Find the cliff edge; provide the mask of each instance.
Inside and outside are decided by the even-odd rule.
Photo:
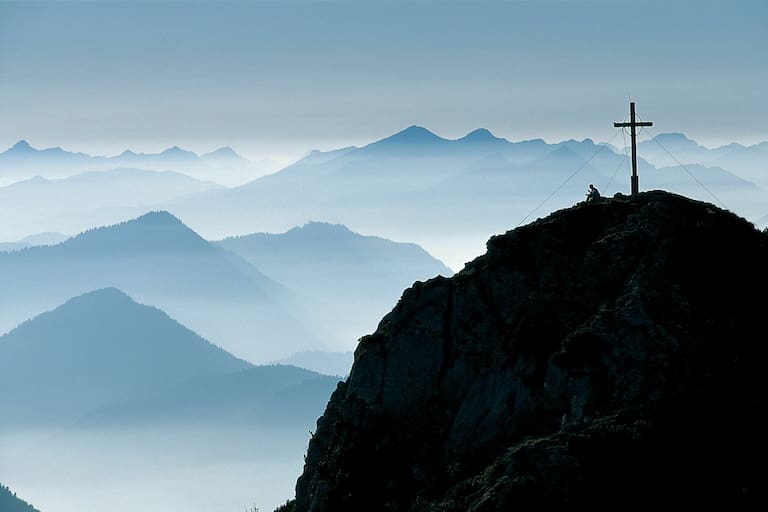
[[[345,511],[478,512],[504,511],[525,505],[569,507],[588,505],[623,509],[664,504],[726,506],[732,509],[766,504],[766,439],[764,422],[766,321],[768,282],[768,236],[738,216],[708,204],[661,191],[649,191],[633,197],[619,196],[595,204],[580,204],[488,240],[487,251],[453,277],[414,283],[373,333],[360,341],[349,378],[337,386],[309,444],[304,470],[297,483],[295,500],[282,509],[306,512]]]

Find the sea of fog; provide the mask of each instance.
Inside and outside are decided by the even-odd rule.
[[[0,481],[43,512],[212,512],[242,512],[256,507],[262,512],[270,512],[293,496],[296,479],[302,470],[309,434],[307,430],[261,427],[223,427],[204,425],[191,427],[174,426],[122,428],[8,432],[0,433]]]

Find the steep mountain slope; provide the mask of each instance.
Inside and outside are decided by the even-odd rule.
[[[381,317],[394,305],[404,289],[417,280],[425,280],[437,275],[450,276],[453,272],[417,245],[392,241],[378,237],[360,235],[341,225],[312,222],[280,234],[258,233],[221,240],[216,244],[243,257],[267,275],[305,297],[310,302],[307,309],[313,320],[313,325],[321,327],[325,339],[337,341],[339,349],[350,350],[354,348],[349,342],[373,331]]]
[[[17,497],[15,493],[11,492],[9,488],[1,484],[0,485],[0,511],[7,512],[39,512],[38,510],[26,502]]]
[[[500,511],[533,507],[644,508],[658,504],[691,507],[707,505],[730,510],[767,504],[763,462],[768,454],[762,416],[766,388],[761,369],[766,356],[764,315],[768,285],[768,237],[742,218],[713,206],[659,190],[566,209],[488,241],[487,252],[450,279],[438,278],[412,286],[374,334],[360,341],[350,377],[336,389],[309,445],[304,471],[297,484],[297,499],[287,509],[301,511]]]
[[[139,304],[117,289],[110,288],[99,290],[74,298],[52,311],[39,315],[0,338],[0,404],[5,413],[3,424],[36,420],[73,419],[92,409],[110,402],[138,396],[142,398],[159,390],[199,377],[230,373],[251,367],[248,363],[234,357],[173,320],[160,310]]]
[[[238,355],[254,362],[274,360],[300,350],[323,348],[321,343],[306,331],[290,310],[292,293],[266,277],[240,257],[207,242],[176,218],[165,212],[152,212],[131,221],[88,231],[55,246],[30,248],[11,253],[0,253],[0,330],[5,331],[34,315],[52,308],[72,297],[97,288],[116,287],[142,302],[157,306],[204,337]]]

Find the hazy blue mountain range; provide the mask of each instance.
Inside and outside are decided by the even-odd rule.
[[[248,368],[249,364],[213,345],[155,308],[139,304],[117,289],[109,288],[91,292],[72,299],[52,311],[39,315],[0,337],[0,402],[5,412],[3,419],[4,428],[16,421],[27,422],[74,419],[91,410],[115,401],[152,395],[158,390],[198,377],[229,373]]]
[[[39,512],[37,509],[20,498],[7,487],[4,485],[0,484],[0,511],[5,512]]]
[[[674,189],[676,193],[692,197],[699,197],[724,208],[735,212],[757,224],[761,213],[765,211],[768,204],[768,194],[765,188],[761,187],[750,181],[745,180],[731,172],[720,167],[695,164],[687,164],[683,167],[675,166],[647,170],[643,176],[643,182],[648,189]],[[699,182],[703,183],[708,188],[704,190]],[[691,174],[696,178],[692,179]]]
[[[232,189],[208,191],[173,200],[161,206],[182,218],[207,238],[219,238],[233,234],[257,231],[277,232],[320,218],[344,224],[356,231],[377,233],[390,239],[413,240],[456,270],[483,251],[484,243],[492,234],[582,200],[588,184],[593,183],[607,196],[619,191],[628,193],[630,169],[625,153],[588,139],[549,144],[541,140],[510,142],[481,129],[455,140],[444,139],[421,127],[413,126],[392,136],[360,148],[353,147],[324,153],[316,152],[278,172]],[[719,197],[725,197],[731,188],[743,187],[744,179],[732,174],[703,173],[698,179]],[[649,182],[673,192],[680,188],[679,179],[670,172],[646,182],[654,167],[645,160],[641,150],[639,162],[640,185],[647,190]],[[768,194],[758,189],[752,196],[725,206],[750,219],[763,214]],[[683,193],[710,201],[710,194],[692,178],[688,177]]]
[[[157,306],[207,339],[252,362],[271,361],[301,350],[320,349],[325,347],[302,323],[291,292],[261,273],[241,257],[207,242],[169,213],[152,212],[125,223],[89,230],[54,246],[29,248],[0,255],[0,332],[9,330],[26,319],[57,306],[69,298],[98,288],[117,287],[141,302]]]
[[[51,232],[44,232],[27,236],[12,242],[0,242],[0,251],[9,251],[22,249],[28,247],[44,245],[55,245],[65,240],[70,237],[61,233]]]
[[[216,347],[154,307],[138,304],[116,288],[107,288],[75,297],[52,311],[39,315],[0,338],[0,476],[45,510],[108,510],[116,500],[131,510],[176,510],[167,497],[203,504],[212,494],[206,484],[215,481],[220,492],[233,493],[233,501],[244,503],[267,495],[288,496],[292,478],[301,466],[303,446],[339,379],[286,365],[254,366]],[[0,511],[15,510],[7,508],[0,488]]]
[[[293,477],[301,467],[303,448],[339,379],[286,365],[254,366],[213,345],[154,307],[139,304],[117,289],[107,287],[73,298],[50,312],[39,315],[0,338],[0,477],[45,510],[108,510],[114,501],[132,510],[176,510],[171,503],[188,502],[206,508],[206,500],[221,501],[221,496],[211,497],[210,485],[233,497],[232,503],[262,502],[267,496],[271,504],[290,494]],[[15,510],[7,507],[4,489],[0,489],[0,511]]]
[[[661,133],[652,138],[638,143],[638,150],[646,160],[660,167],[669,167],[684,164],[699,164],[724,168],[736,174],[742,178],[753,182],[763,187],[768,187],[768,141],[748,146],[734,143],[710,149],[700,145],[695,141],[690,139],[681,133]]]
[[[0,405],[5,412],[1,425],[4,430],[19,425],[65,424],[74,421],[81,427],[143,425],[174,422],[229,425],[245,422],[263,425],[281,423],[291,424],[312,422],[320,413],[338,378],[287,365],[253,366],[205,340],[155,307],[139,304],[116,288],[106,288],[75,297],[54,310],[35,317],[0,338]]]
[[[167,170],[175,170],[203,180],[211,180],[226,185],[240,184],[277,169],[277,164],[267,160],[254,163],[242,157],[229,147],[224,147],[209,153],[201,155],[174,146],[159,153],[138,153],[128,150],[118,155],[109,157],[70,152],[58,147],[42,149],[33,148],[27,141],[22,140],[0,154],[0,185],[38,176],[49,178],[60,178],[92,170],[102,171],[119,168],[127,168],[162,171]]]
[[[41,230],[75,233],[88,226],[110,224],[136,217],[148,209],[171,211],[209,240],[255,232],[281,232],[315,219],[323,219],[348,226],[355,231],[376,233],[389,239],[414,241],[455,269],[484,251],[484,243],[492,234],[582,200],[589,183],[594,183],[605,196],[628,191],[630,170],[625,152],[617,148],[621,137],[601,145],[589,139],[548,143],[539,139],[511,142],[480,128],[458,139],[448,140],[420,127],[414,126],[363,147],[349,147],[327,152],[315,151],[284,169],[230,189],[211,189],[136,208],[105,199],[98,208],[86,200],[79,211],[60,211],[41,219],[36,213],[0,218],[0,240],[11,241]],[[639,144],[640,189],[661,188],[707,201],[719,196],[726,207],[754,222],[765,214],[768,192],[763,163],[768,142],[747,147],[734,144],[710,150],[680,135],[664,134],[657,136],[694,174],[666,172],[654,178],[652,161],[660,168],[677,166],[653,140]],[[36,150],[21,142],[0,156],[0,175],[10,172],[2,162],[37,161],[40,169],[60,169],[54,162],[63,159],[74,162],[108,162],[107,169],[116,166],[170,168],[161,162],[179,161],[178,171],[219,182],[215,172],[192,173],[192,160],[237,162],[237,155],[225,147],[203,158],[175,147],[157,155],[125,154],[108,158],[71,153],[60,149]],[[733,190],[747,190],[744,180],[762,187],[739,197]],[[720,176],[704,168],[718,168],[728,173]],[[245,182],[232,180],[230,186]]]
[[[265,274],[286,286],[308,301],[307,313],[311,316],[311,323],[323,333],[322,338],[333,342],[338,347],[350,347],[349,342],[373,331],[384,314],[394,306],[404,290],[415,281],[424,280],[440,275],[450,277],[454,272],[416,244],[395,242],[375,236],[365,236],[351,231],[344,226],[318,222],[311,222],[280,234],[258,233],[221,240],[216,244],[241,256]]]
[[[106,171],[92,171],[61,179],[49,179],[37,177],[0,188],[0,237],[10,239],[35,230],[44,229],[55,231],[78,232],[93,226],[94,217],[101,221],[112,221],[121,220],[120,215],[147,211],[151,205],[179,196],[221,187],[212,182],[203,182],[182,174],[170,171],[159,172],[125,168]],[[112,213],[118,218],[108,218]]]

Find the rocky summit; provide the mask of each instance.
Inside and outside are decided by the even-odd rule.
[[[297,483],[296,498],[281,509],[305,512],[343,511],[482,512],[587,506],[616,510],[653,507],[707,505],[730,511],[766,505],[765,361],[768,278],[768,236],[742,218],[709,204],[657,190],[563,209],[530,224],[489,239],[486,252],[453,277],[414,283],[372,334],[360,340],[350,377],[337,386],[309,444],[304,470]]]

